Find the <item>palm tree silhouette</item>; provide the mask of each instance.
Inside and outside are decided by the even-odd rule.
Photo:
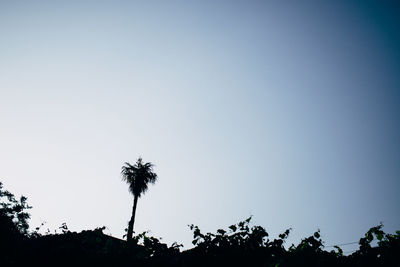
[[[138,198],[147,191],[149,183],[154,184],[157,179],[157,174],[153,172],[153,164],[149,162],[144,164],[140,156],[134,166],[126,162],[122,169],[121,173],[123,177],[123,180],[127,182],[129,186],[129,191],[133,194],[134,198],[131,220],[129,221],[128,228],[127,237],[127,241],[131,240],[133,235],[133,230],[136,210]]]

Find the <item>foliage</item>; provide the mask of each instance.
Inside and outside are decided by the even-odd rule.
[[[0,265],[9,263],[10,259],[15,258],[22,245],[22,243],[28,236],[28,232],[29,226],[28,221],[30,216],[25,210],[32,208],[27,203],[27,197],[22,196],[17,200],[14,195],[8,191],[3,189],[2,183],[0,181],[0,256],[1,260]]]
[[[251,217],[244,221],[240,222],[236,225],[230,225],[228,232],[222,229],[218,229],[216,234],[208,233],[206,235],[202,234],[198,226],[194,226],[193,224],[189,226],[193,233],[194,236],[193,245],[205,246],[207,250],[211,246],[220,247],[224,246],[237,247],[246,247],[250,248],[262,246],[265,244],[265,239],[269,236],[265,229],[259,226],[256,226],[252,228],[248,227]]]
[[[389,266],[394,266],[395,263],[399,264],[400,260],[400,231],[396,231],[396,234],[387,234],[382,231],[383,225],[382,223],[376,226],[369,229],[363,238],[359,240],[360,249],[348,257],[350,261],[354,264],[360,265]],[[377,241],[377,246],[374,247],[370,244]]]
[[[3,189],[2,183],[0,181],[0,219],[1,229],[8,229],[8,233],[19,234],[28,234],[29,225],[28,222],[30,215],[25,211],[31,208],[27,203],[27,197],[22,196],[17,200],[14,195],[8,191]]]
[[[143,163],[142,158],[139,158],[136,163],[132,165],[126,162],[122,169],[121,173],[124,181],[128,182],[130,192],[135,196],[139,197],[148,190],[148,185],[155,183],[157,179],[157,175],[153,171],[153,164],[149,162]]]
[[[231,265],[240,264],[252,266],[264,261],[278,262],[278,258],[282,257],[286,253],[283,245],[291,229],[287,229],[284,233],[280,235],[280,239],[268,240],[268,234],[264,228],[260,226],[256,226],[250,227],[251,217],[237,224],[229,226],[228,230],[219,229],[216,234],[208,233],[203,235],[197,226],[191,225],[189,226],[193,233],[193,244],[197,246],[189,252],[186,261],[187,262],[194,258],[198,260],[189,264],[195,266],[203,266],[217,264],[226,264]]]
[[[338,251],[325,251],[319,230],[309,237],[302,239],[297,246],[293,245],[286,250],[283,245],[289,234],[291,229],[287,229],[284,233],[280,234],[278,239],[268,240],[268,233],[260,226],[249,227],[250,218],[235,225],[229,226],[228,230],[219,229],[215,234],[211,233],[203,234],[198,226],[192,225],[189,226],[193,233],[193,243],[195,247],[189,251],[183,252],[186,256],[184,260],[186,266],[214,266],[218,265],[241,266],[398,266],[400,261],[400,230],[393,234],[387,234],[382,231],[382,224],[371,228],[359,242],[361,248],[354,253],[348,256],[343,255],[343,250],[338,246],[333,247]],[[371,243],[377,239],[377,246],[372,248]]]
[[[144,232],[135,236],[128,242],[103,234],[105,227],[78,233],[70,231],[64,222],[59,228],[59,232],[40,234],[38,232],[28,233],[28,222],[29,216],[25,211],[30,208],[26,202],[26,198],[22,197],[18,200],[9,192],[3,189],[0,182],[0,266],[26,266],[30,265],[53,266],[172,266],[180,267],[191,266],[302,266],[399,266],[400,258],[400,231],[390,235],[382,231],[383,224],[370,228],[367,232],[359,241],[359,249],[347,257],[339,246],[334,246],[335,250],[325,251],[319,230],[310,236],[303,239],[298,245],[293,245],[286,249],[284,244],[292,229],[288,229],[274,239],[270,238],[266,230],[260,226],[250,226],[251,217],[225,229],[219,229],[214,233],[203,233],[198,226],[188,225],[193,233],[193,248],[185,251],[180,251],[181,245],[174,243],[170,246],[162,242],[161,238],[150,237],[149,232]]]

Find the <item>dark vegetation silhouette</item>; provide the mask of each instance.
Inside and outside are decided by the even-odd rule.
[[[52,233],[48,230],[45,234],[38,233],[40,226],[34,231],[29,231],[29,215],[27,211],[30,207],[23,196],[18,199],[11,193],[4,189],[0,182],[0,266],[136,266],[174,266],[178,267],[193,266],[331,266],[399,266],[400,260],[400,230],[393,234],[387,234],[382,231],[382,224],[371,228],[359,241],[359,249],[350,255],[345,256],[339,246],[335,246],[335,250],[325,251],[319,230],[310,236],[305,238],[297,245],[291,245],[287,250],[284,246],[285,242],[290,233],[291,229],[285,231],[276,238],[270,238],[266,230],[260,226],[250,226],[251,218],[230,226],[226,229],[219,229],[214,233],[203,233],[196,225],[188,225],[193,234],[193,248],[181,251],[181,245],[174,243],[170,246],[161,242],[158,238],[152,237],[146,232],[133,236],[129,242],[103,234],[105,227],[78,233],[69,231],[68,227],[64,222],[57,232]]]
[[[26,202],[27,198],[23,196],[20,197],[20,199],[16,199],[14,195],[8,191],[3,189],[2,183],[0,181],[0,255],[6,255],[9,257],[16,257],[18,254],[18,249],[28,234],[29,225],[28,222],[30,215],[25,211],[31,208]],[[0,266],[2,265],[0,261]]]
[[[136,163],[132,165],[126,162],[122,169],[121,173],[123,177],[123,180],[127,182],[129,186],[129,190],[134,196],[133,206],[131,218],[128,225],[127,234],[127,241],[131,241],[133,234],[133,230],[134,226],[137,203],[138,199],[147,191],[149,184],[154,184],[157,179],[157,175],[153,171],[153,164],[149,162],[144,164],[142,158],[139,157]]]

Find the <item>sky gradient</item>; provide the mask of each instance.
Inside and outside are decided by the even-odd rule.
[[[400,119],[400,7],[393,2],[375,1],[239,1],[0,1],[0,179],[6,188],[16,194],[24,194],[33,207],[31,225],[35,227],[45,220],[45,228],[57,229],[64,221],[74,232],[107,225],[106,233],[121,238],[129,220],[133,199],[119,173],[124,162],[134,163],[139,156],[155,164],[159,180],[139,201],[135,226],[136,233],[146,230],[168,243],[176,241],[190,248],[191,234],[187,225],[192,223],[209,232],[225,227],[253,215],[253,224],[264,226],[273,237],[290,227],[294,228],[288,242],[295,242],[319,229],[327,245],[357,241],[371,227],[383,222],[388,233],[400,229]]]

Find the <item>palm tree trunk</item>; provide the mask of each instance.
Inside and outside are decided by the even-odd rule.
[[[132,238],[133,234],[133,230],[135,218],[136,208],[137,206],[138,196],[135,196],[133,206],[131,219],[128,226],[127,239],[127,241],[130,241]]]

